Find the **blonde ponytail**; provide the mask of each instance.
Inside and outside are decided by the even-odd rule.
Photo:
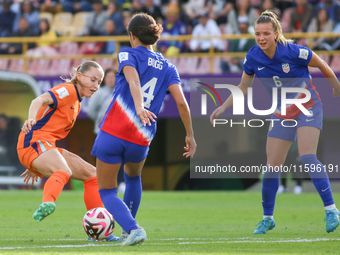
[[[255,22],[255,27],[257,24],[266,23],[271,23],[275,33],[276,31],[278,32],[278,36],[276,39],[276,41],[284,45],[287,45],[287,43],[293,43],[293,40],[289,39],[287,39],[283,36],[282,27],[279,20],[278,16],[271,10],[267,10],[263,12],[262,12]]]

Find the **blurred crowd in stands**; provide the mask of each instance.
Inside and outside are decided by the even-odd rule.
[[[0,0],[0,37],[22,37],[39,36],[39,41],[28,45],[29,50],[27,54],[35,56],[62,54],[61,45],[53,42],[53,38],[60,36],[107,36],[128,35],[125,28],[134,13],[139,12],[146,12],[153,16],[165,28],[161,37],[191,34],[195,36],[230,34],[254,34],[253,23],[262,11],[269,9],[274,10],[281,20],[283,32],[340,32],[340,2],[336,0],[235,0],[45,0]],[[189,41],[160,41],[155,47],[167,57],[172,58],[181,52],[208,52],[212,44],[215,52],[245,52],[255,45],[254,39],[224,40],[216,38],[212,40],[193,39]],[[73,46],[74,52],[70,49],[66,54],[111,54],[116,52],[116,42],[113,40],[108,42],[87,42]],[[336,50],[340,48],[340,38],[315,38],[312,44],[313,50]],[[242,58],[223,58],[219,66],[221,72],[242,72]],[[0,43],[0,54],[22,54],[22,43]],[[307,44],[306,39],[298,39],[297,44]],[[120,50],[131,45],[128,43],[121,43]]]

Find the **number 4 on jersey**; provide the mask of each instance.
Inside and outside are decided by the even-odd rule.
[[[154,98],[154,92],[157,81],[157,79],[156,77],[152,78],[152,79],[142,86],[143,96],[145,99],[144,103],[144,107],[149,108],[150,108],[151,104],[151,102]],[[145,91],[149,90],[148,91],[148,92]]]

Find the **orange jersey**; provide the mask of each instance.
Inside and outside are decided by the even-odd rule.
[[[61,84],[54,87],[47,92],[51,95],[54,101],[54,105],[43,106],[38,113],[36,120],[36,124],[32,127],[31,131],[26,134],[23,132],[20,133],[17,147],[18,149],[32,147],[36,147],[38,141],[39,142],[47,141],[54,144],[58,140],[65,138],[68,134],[73,126],[80,111],[81,101],[77,88],[74,84]]]

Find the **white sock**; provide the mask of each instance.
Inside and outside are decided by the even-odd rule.
[[[267,217],[271,217],[269,218],[273,219],[273,215],[269,216],[271,215],[263,215],[263,219]]]
[[[331,204],[333,205],[325,206],[324,209],[327,210],[331,210],[336,209],[336,208],[335,204]]]

